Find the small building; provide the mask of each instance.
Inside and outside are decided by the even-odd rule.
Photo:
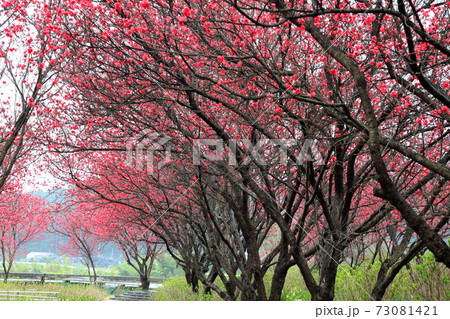
[[[47,252],[29,252],[26,257],[26,261],[33,262],[46,262],[48,259],[53,260],[60,260],[60,257],[57,255],[53,253]]]

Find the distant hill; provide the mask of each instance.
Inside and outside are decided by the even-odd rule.
[[[61,189],[60,190],[56,190],[51,192],[51,193],[43,191],[38,191],[32,193],[35,195],[41,197],[52,203],[56,202],[60,202],[64,200],[64,192],[67,190]]]

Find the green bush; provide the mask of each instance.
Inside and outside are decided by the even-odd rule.
[[[450,300],[450,289],[449,284],[450,270],[440,263],[435,262],[433,253],[428,253],[413,261],[413,266],[409,273],[411,279],[414,286],[415,295],[418,300],[436,300],[445,301]]]
[[[400,301],[430,301],[449,300],[450,296],[450,291],[446,282],[450,274],[450,270],[443,265],[435,262],[434,258],[432,253],[428,253],[420,257],[416,258],[410,263],[409,267],[403,267],[386,291],[383,300]],[[349,301],[354,300],[371,300],[370,294],[375,284],[378,273],[381,263],[378,262],[373,265],[364,264],[356,269],[344,265],[340,265],[336,281],[336,287],[335,300]]]
[[[211,295],[207,294],[203,294],[204,287],[200,282],[199,287],[199,293],[194,293],[191,288],[186,282],[185,277],[176,277],[164,281],[162,286],[158,288],[154,296],[154,301],[218,301],[223,300],[213,291]]]

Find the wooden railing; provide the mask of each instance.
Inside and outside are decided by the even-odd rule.
[[[74,281],[81,281],[85,279],[90,280],[89,276],[85,275],[63,274],[45,274],[45,280],[49,280]],[[135,276],[101,276],[97,276],[97,281],[104,282],[121,282],[140,283],[140,278]],[[29,279],[40,283],[43,273],[9,273],[9,279]],[[161,283],[165,279],[161,278],[150,278],[150,283]],[[4,279],[4,274],[0,272],[0,277]],[[93,278],[93,276],[90,277]]]

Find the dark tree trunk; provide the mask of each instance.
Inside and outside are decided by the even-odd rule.
[[[86,266],[88,270],[89,282],[92,282],[91,277],[91,266],[90,268],[89,263],[86,263]]]
[[[142,276],[141,274],[140,278],[142,291],[143,290],[149,290],[150,283],[150,279],[146,276]]]
[[[227,292],[229,296],[231,296],[233,299],[233,301],[235,297],[236,299],[236,285],[229,281],[225,282],[225,287]]]
[[[86,263],[87,268],[88,272],[89,281],[92,282],[91,277],[91,275],[89,263]]]
[[[214,283],[214,282],[218,276],[218,272],[214,269],[213,269],[208,279],[209,282]],[[211,293],[211,287],[205,287],[204,292],[205,295],[208,294],[210,295]]]
[[[94,265],[92,265],[93,273],[93,282],[96,283],[97,277],[96,270]]]
[[[8,264],[6,254],[4,246],[2,246],[2,264],[4,272],[4,283],[7,283],[9,276],[10,271],[12,267],[12,262],[9,262]]]
[[[90,277],[89,264],[90,264],[91,268],[92,266],[93,276],[93,283],[96,283],[97,277],[95,266],[94,262],[91,255],[88,255],[88,257],[89,263],[88,262],[87,264],[89,273],[89,277]]]
[[[272,301],[280,301],[282,296],[282,292],[285,282],[287,274],[289,267],[284,266],[284,265],[279,267],[278,263],[272,280],[272,283],[270,295],[269,300]]]
[[[336,247],[330,244],[326,244],[324,247],[324,252],[319,265],[320,277],[319,289],[316,294],[312,294],[312,300],[319,301],[332,301],[334,297],[336,276],[339,265],[337,261],[340,259],[340,251],[344,248],[340,247]]]
[[[286,240],[282,238],[280,254],[274,271],[274,275],[272,279],[272,283],[271,288],[269,299],[271,301],[281,301],[282,292],[290,265],[289,264],[290,256],[288,252],[288,244]]]
[[[195,275],[195,271],[191,270],[186,267],[183,267],[183,269],[185,273],[185,278],[188,285],[191,286],[192,291],[195,293],[197,293],[199,289],[199,285],[198,281],[199,281],[198,277]]]
[[[244,301],[260,301],[262,300],[260,296],[258,294],[257,290],[254,285],[247,281],[248,282],[244,283],[244,288],[241,292],[241,300]]]
[[[199,280],[197,276],[194,271],[192,271],[191,276],[191,284],[193,292],[198,293],[199,289]]]

